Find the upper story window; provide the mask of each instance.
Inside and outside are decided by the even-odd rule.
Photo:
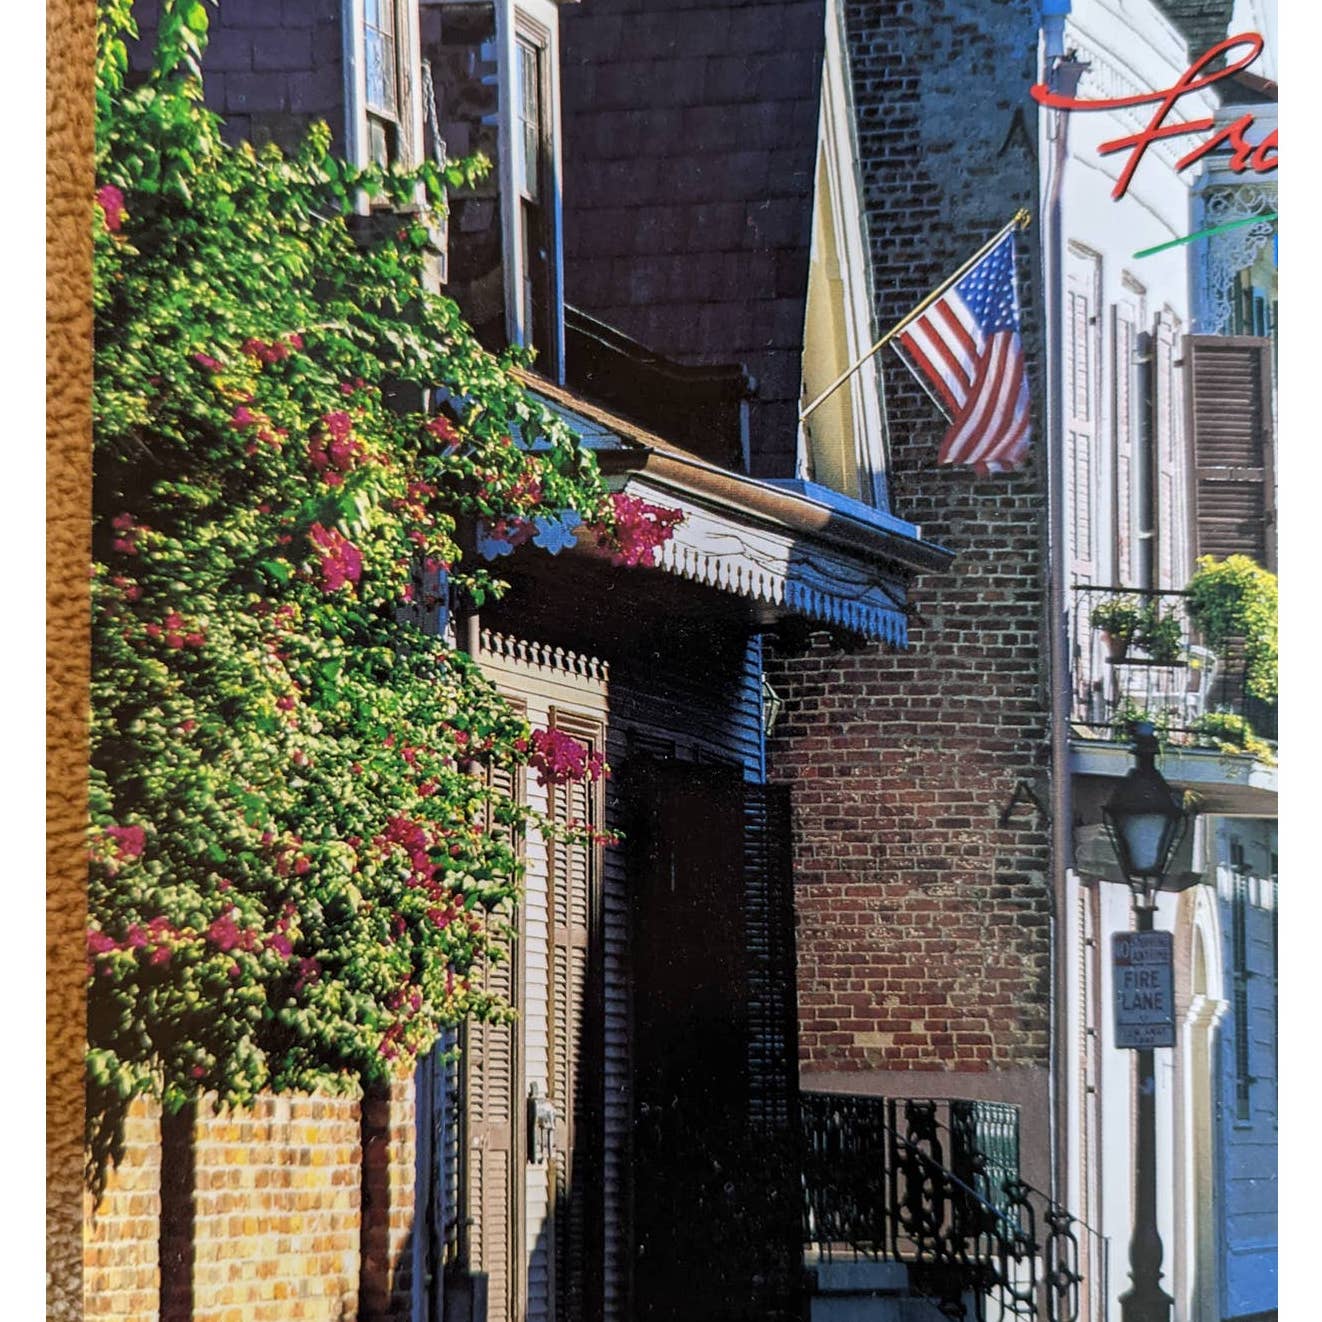
[[[516,220],[519,305],[516,324],[524,342],[537,351],[540,364],[548,375],[555,375],[559,355],[552,314],[555,285],[554,255],[555,229],[547,205],[545,177],[551,173],[554,158],[547,109],[549,43],[541,44],[521,31],[515,42],[516,55],[514,77],[514,189],[518,199]]]
[[[396,0],[363,0],[363,34],[365,65],[365,98],[367,121],[369,159],[383,167],[398,158],[400,94],[400,74],[397,35]]]
[[[507,282],[508,316],[511,340],[536,350],[538,368],[551,378],[559,378],[562,359],[561,273],[557,129],[556,15],[545,4],[512,5],[509,17],[512,41],[506,48],[512,56],[502,84],[508,114],[510,161],[501,185],[508,188],[506,257],[510,268]]]
[[[535,350],[537,370],[558,381],[562,376],[563,336],[558,67],[558,4],[553,0],[420,0],[421,53],[432,73],[439,136],[457,158],[482,153],[493,167],[482,179],[450,193],[448,290],[484,345],[494,350],[513,344]]]
[[[346,48],[350,95],[348,100],[350,157],[357,165],[375,164],[384,168],[397,164],[409,166],[416,162],[421,141],[421,108],[418,98],[420,57],[417,44],[416,0],[344,0]]]

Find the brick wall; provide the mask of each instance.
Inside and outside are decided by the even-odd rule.
[[[209,1098],[193,1112],[162,1118],[158,1105],[138,1100],[127,1117],[124,1158],[112,1172],[99,1207],[88,1201],[84,1225],[85,1317],[143,1322],[282,1322],[286,1319],[333,1322],[403,1322],[410,1317],[413,1243],[414,1127],[413,1085],[405,1082],[363,1102],[353,1097],[263,1095],[246,1111],[223,1111]]]
[[[987,477],[934,466],[945,422],[903,366],[889,353],[883,362],[891,439],[889,475],[894,508],[959,555],[951,571],[916,581],[910,651],[893,654],[878,646],[850,655],[818,649],[772,661],[772,682],[788,704],[771,749],[772,775],[794,785],[802,1073],[950,1071],[1041,1077],[1048,1058],[1048,828],[1031,807],[1018,808],[1007,830],[997,820],[1021,778],[1046,795],[1047,735],[1044,632],[1045,472],[1040,448],[1020,474]],[[1035,121],[1026,91],[1034,79],[1035,23],[1029,1],[902,3],[885,7],[852,2],[847,9],[879,326],[890,326],[1022,206],[1036,208]],[[1045,383],[1033,297],[1037,235],[1033,230],[1019,244],[1037,438]]]
[[[161,1166],[159,1106],[138,1098],[132,1105],[124,1125],[125,1154],[122,1163],[110,1173],[101,1203],[95,1206],[89,1194],[84,1197],[83,1281],[85,1322],[114,1318],[116,1322],[157,1322],[160,1289],[159,1246]]]

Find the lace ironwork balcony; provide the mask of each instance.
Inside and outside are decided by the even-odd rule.
[[[799,1096],[803,1138],[804,1239],[806,1248],[824,1263],[845,1257],[903,1263],[914,1291],[929,1296],[950,1319],[965,1319],[971,1306],[976,1320],[1018,1318],[1073,1322],[1078,1313],[1079,1277],[1075,1218],[1020,1179],[1018,1112],[1012,1105],[963,1100],[901,1099],[805,1091]]]
[[[1099,737],[1127,740],[1136,719],[1149,719],[1171,743],[1193,745],[1217,743],[1210,732],[1220,714],[1244,717],[1259,738],[1276,739],[1276,708],[1247,694],[1242,652],[1232,644],[1221,656],[1205,646],[1189,620],[1187,592],[1078,584],[1074,587],[1070,624],[1073,721]],[[1129,639],[1113,636],[1093,620],[1098,608],[1118,600],[1133,606],[1142,619],[1168,621],[1163,645],[1145,645],[1141,630]]]

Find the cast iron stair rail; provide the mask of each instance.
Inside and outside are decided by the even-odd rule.
[[[902,1099],[805,1091],[800,1094],[805,1245],[829,1263],[842,1254],[904,1264],[913,1291],[928,1296],[947,1318],[967,1319],[966,1296],[971,1296],[976,1322],[995,1322],[1011,1318],[1076,1322],[1079,1302],[1078,1248],[1072,1215],[1018,1177],[1017,1108],[968,1100]],[[1014,1142],[987,1142],[999,1132]]]

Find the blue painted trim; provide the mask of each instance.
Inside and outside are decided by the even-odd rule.
[[[773,479],[763,478],[758,480],[769,486],[790,491],[869,527],[921,542],[921,530],[918,525],[905,521],[886,511],[817,483],[801,479]]]

